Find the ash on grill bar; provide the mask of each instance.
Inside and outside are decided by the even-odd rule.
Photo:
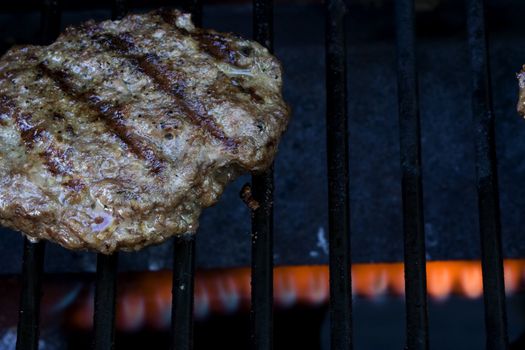
[[[290,348],[345,350],[392,349],[469,349],[508,350],[525,349],[525,278],[525,185],[525,155],[524,86],[521,68],[525,62],[525,28],[521,22],[525,4],[519,1],[464,0],[318,1],[262,0],[202,4],[201,0],[170,1],[118,0],[111,1],[7,0],[0,3],[0,44],[3,51],[25,39],[45,45],[54,41],[63,27],[91,19],[120,19],[130,12],[142,12],[161,7],[175,7],[191,13],[196,26],[247,34],[282,60],[284,96],[294,113],[274,164],[266,171],[232,183],[217,206],[204,212],[198,234],[175,236],[170,242],[138,252],[101,255],[85,252],[71,252],[44,242],[32,243],[5,229],[1,233],[0,253],[5,256],[0,265],[0,349],[169,349],[181,350],[219,348],[264,350]]]

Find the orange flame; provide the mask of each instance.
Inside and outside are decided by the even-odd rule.
[[[117,327],[124,331],[132,331],[145,326],[160,329],[169,326],[171,311],[171,271],[159,271],[120,275],[117,305]],[[195,281],[195,316],[200,319],[211,313],[229,313],[248,309],[250,302],[250,269],[246,268],[197,271]],[[276,307],[286,308],[297,304],[318,305],[326,303],[329,297],[329,272],[327,266],[288,266],[274,268],[274,297]],[[435,300],[444,300],[453,293],[470,298],[479,298],[483,292],[483,286],[481,265],[479,261],[435,261],[427,263],[427,284],[428,294]],[[353,293],[359,296],[373,299],[387,294],[404,295],[404,268],[402,263],[381,263],[379,264],[356,264],[352,266]],[[506,260],[504,264],[506,293],[513,293],[521,289],[525,275],[525,260]],[[93,295],[87,295],[72,311],[70,321],[75,328],[90,329],[93,312]]]

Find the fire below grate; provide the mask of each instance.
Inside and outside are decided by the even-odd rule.
[[[329,213],[331,348],[337,350],[352,349],[352,312],[350,266],[348,135],[345,33],[345,4],[340,0],[326,0],[326,64]],[[406,314],[406,348],[410,350],[428,349],[427,304],[421,168],[420,134],[414,26],[414,2],[410,0],[396,0],[396,27],[398,67],[398,88],[405,252]],[[492,112],[488,59],[483,0],[467,0],[467,22],[472,74],[472,110],[476,124],[477,176],[484,289],[487,349],[494,350],[508,349],[501,247],[501,239],[494,136],[494,116]],[[273,317],[272,311],[273,237],[273,170],[253,178],[253,193],[262,206],[252,214],[252,287],[251,330],[252,348],[260,350],[271,349]],[[193,288],[195,257],[195,236],[180,236],[175,238],[174,251],[172,333],[172,345],[174,349],[191,349],[193,330]],[[31,243],[27,240],[24,245],[24,256],[22,274],[23,289],[21,299],[17,343],[17,350],[38,349],[39,316],[42,270],[45,248],[44,243]],[[114,349],[117,255],[109,256],[98,255],[94,322],[95,328],[94,349]],[[254,0],[253,17],[255,39],[272,50],[272,27],[272,0]],[[60,5],[58,0],[44,0],[42,14],[42,42],[49,42],[57,36],[60,25]],[[185,3],[185,8],[195,14],[195,22],[200,24],[202,3],[198,0]],[[119,18],[129,9],[126,1],[114,0],[113,5],[113,18]]]

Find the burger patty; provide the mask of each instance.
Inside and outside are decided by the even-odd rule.
[[[70,249],[89,249],[108,254],[118,250],[136,250],[150,244],[159,243],[176,234],[196,231],[201,209],[216,203],[225,186],[243,172],[264,170],[271,164],[280,138],[288,123],[289,109],[282,97],[281,63],[261,45],[234,35],[196,28],[189,15],[175,10],[159,10],[147,14],[130,15],[119,21],[87,22],[79,27],[68,28],[52,45],[16,47],[7,52],[0,61],[0,224],[21,232],[31,239],[48,239]]]
[[[518,75],[519,89],[519,99],[517,107],[518,112],[523,116],[525,117],[525,65],[524,65],[521,71]]]

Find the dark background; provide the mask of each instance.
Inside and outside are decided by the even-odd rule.
[[[462,1],[437,1],[434,9],[417,12],[417,23],[424,181],[425,219],[428,259],[473,259],[479,257],[479,248],[472,117],[470,111],[470,76],[466,43],[465,10]],[[389,1],[354,1],[349,3],[348,34],[348,79],[349,95],[352,253],[354,261],[400,261],[402,257],[402,235],[398,128],[393,11]],[[275,52],[284,65],[284,94],[293,111],[292,120],[281,144],[275,167],[276,185],[275,212],[275,264],[318,264],[327,262],[327,196],[325,150],[324,21],[321,4],[293,4],[283,2],[275,7]],[[516,114],[518,88],[515,76],[525,61],[525,28],[522,15],[525,11],[525,2],[508,1],[488,1],[493,89],[501,196],[504,253],[506,257],[525,257],[525,217],[522,213],[525,203],[525,121]],[[250,177],[244,177],[230,186],[217,206],[204,211],[197,241],[197,267],[238,266],[248,265],[250,260],[250,216],[238,195],[239,189]],[[0,15],[0,46],[5,49],[15,43],[30,43],[39,32],[39,12],[27,13],[17,11],[33,1],[21,0],[6,13]],[[251,8],[248,4],[204,6],[204,26],[251,36]],[[49,243],[45,270],[52,272],[95,270],[95,253],[71,252]],[[136,253],[121,254],[121,270],[158,269],[171,266],[171,242]],[[17,273],[21,265],[22,240],[18,233],[2,230],[0,254],[10,264],[0,264],[0,273]],[[109,9],[73,11],[72,7],[83,7],[77,2],[65,1],[64,25],[76,24],[89,18],[104,19],[109,18]]]

